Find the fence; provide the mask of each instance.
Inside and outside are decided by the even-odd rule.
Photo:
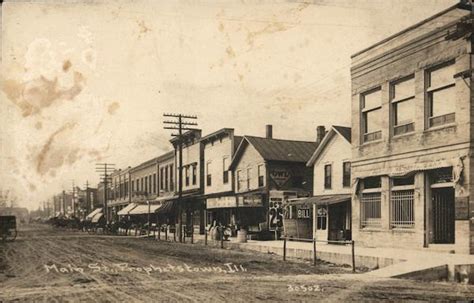
[[[312,242],[313,244],[313,265],[316,266],[317,262],[317,242],[319,242],[331,244],[336,244],[351,245],[352,269],[354,273],[356,269],[355,264],[355,244],[354,240],[349,241],[339,240],[323,240],[309,239],[289,237],[282,237],[283,241],[283,261],[286,261],[287,249],[287,242],[288,240],[292,240],[306,242]]]
[[[164,241],[168,241],[169,236],[168,231],[168,226],[166,225],[160,225],[162,226],[157,226],[156,230],[153,230],[153,237],[159,240],[162,240],[162,233],[164,233]],[[219,240],[212,239],[214,240],[210,240],[215,243],[219,242],[220,244],[220,248],[225,248],[224,243],[225,239],[224,238],[224,232],[223,228],[221,228],[217,231],[219,235]],[[209,243],[209,234],[207,229],[205,229],[204,234],[204,244],[207,246]],[[181,232],[183,236],[182,239],[183,239],[183,243],[187,243],[186,228],[184,225],[183,228]],[[190,243],[194,245],[194,230],[190,235]],[[177,242],[176,232],[174,232],[173,235],[173,242]]]

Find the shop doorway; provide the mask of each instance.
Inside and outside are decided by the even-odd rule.
[[[351,240],[350,221],[347,219],[350,218],[350,202],[344,202],[340,203],[329,205],[329,220],[328,241],[336,241]]]
[[[450,187],[444,187],[442,188],[432,188],[432,206],[433,228],[433,233],[432,244],[455,244],[455,205],[454,207],[455,196],[454,189]]]

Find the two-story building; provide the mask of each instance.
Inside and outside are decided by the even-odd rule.
[[[379,42],[353,55],[351,68],[352,88],[352,175],[354,181],[352,205],[352,236],[360,245],[375,246],[421,248],[426,247],[465,253],[474,253],[473,192],[474,188],[471,179],[473,162],[471,154],[473,133],[472,52],[472,39],[468,39],[466,33],[472,33],[471,5],[458,4]],[[471,25],[462,26],[463,20],[468,23],[470,17]]]
[[[201,143],[204,149],[204,193],[206,200],[206,223],[211,224],[214,222],[232,226],[237,226],[237,219],[238,213],[237,202],[237,198],[234,194],[234,185],[232,172],[229,168],[235,150],[242,139],[242,137],[234,135],[234,130],[229,128],[224,128],[201,138]]]
[[[291,211],[290,216],[296,216],[296,219],[311,217],[313,236],[316,239],[334,241],[351,239],[351,159],[352,155],[351,138],[351,129],[347,127],[337,126],[332,126],[320,143],[308,162],[307,166],[313,168],[313,197],[298,201]],[[302,209],[308,209],[308,211],[302,211],[300,206],[306,206]],[[312,212],[309,211],[311,204]]]
[[[187,233],[191,233],[197,228],[200,233],[204,233],[205,223],[204,217],[205,207],[205,199],[203,198],[204,176],[203,164],[204,154],[203,144],[200,142],[201,136],[201,130],[191,130],[186,132],[180,137],[176,137],[170,140],[175,150],[175,165],[176,187],[177,197],[173,200],[177,202],[178,225],[185,223]],[[182,163],[179,162],[179,149],[180,143],[182,148]],[[182,196],[179,198],[179,192],[180,178],[181,180],[181,186]],[[182,171],[180,175],[180,164]]]
[[[230,168],[234,172],[235,192],[237,199],[237,207],[240,213],[239,220],[241,226],[251,232],[256,232],[281,231],[283,224],[283,204],[287,199],[302,196],[309,196],[312,190],[312,169],[305,166],[317,146],[317,142],[310,142],[290,140],[273,139],[271,125],[267,125],[266,137],[244,136],[233,157]]]
[[[130,203],[130,191],[129,187],[130,179],[130,173],[131,169],[129,166],[128,168],[115,170],[110,176],[111,180],[112,193],[109,197],[107,205],[108,211],[108,221],[116,221],[118,218],[118,212]]]

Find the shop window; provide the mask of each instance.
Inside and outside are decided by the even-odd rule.
[[[377,140],[381,138],[381,130],[382,128],[381,123],[382,119],[381,114],[381,104],[382,96],[380,88],[378,88],[362,95],[361,105],[362,105],[361,111],[362,115],[362,125],[363,142],[368,142]]]
[[[363,179],[364,190],[365,189],[369,189],[380,188],[381,186],[381,177],[379,176],[375,177],[368,177]]]
[[[393,132],[394,136],[414,131],[415,105],[415,86],[414,77],[410,76],[409,78],[406,78],[391,85],[391,91],[392,117],[393,121]]]
[[[360,211],[361,227],[364,228],[370,227],[377,228],[381,228],[381,195],[380,191],[375,193],[362,193],[360,201]]]
[[[448,167],[446,168],[442,168],[434,170],[431,172],[432,182],[433,184],[440,183],[448,183],[453,182],[453,174],[452,167]]]
[[[327,226],[327,208],[325,207],[318,207],[317,210],[317,229],[320,230],[326,230]]]
[[[455,122],[455,81],[454,77],[455,71],[455,66],[453,61],[441,65],[427,72],[427,90],[428,106],[428,127],[433,127]]]
[[[351,185],[351,163],[349,162],[343,162],[343,187],[350,187]]]
[[[414,228],[415,223],[414,220],[414,189],[402,190],[396,190],[394,187],[391,194],[391,228],[402,228],[404,229],[409,228]]]
[[[258,187],[263,187],[264,185],[264,166],[265,165],[261,164],[259,165],[258,166]]]

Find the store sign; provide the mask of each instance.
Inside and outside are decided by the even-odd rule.
[[[272,170],[271,169],[270,176],[273,180],[278,186],[282,186],[290,179],[291,175],[289,171],[285,169],[282,169],[276,168]]]
[[[283,206],[284,198],[283,192],[279,191],[272,191],[270,192],[269,201],[269,213],[268,211],[269,219],[269,229],[270,231],[279,230],[283,227]]]
[[[207,204],[207,209],[220,208],[233,208],[237,207],[237,201],[236,197],[230,196],[226,196],[224,197],[209,198],[206,200]]]
[[[239,196],[238,199],[238,203],[237,207],[259,207],[263,206],[261,196],[257,195],[253,195],[251,196]]]
[[[311,209],[309,208],[301,208],[297,210],[297,218],[300,219],[310,219],[311,217]]]

